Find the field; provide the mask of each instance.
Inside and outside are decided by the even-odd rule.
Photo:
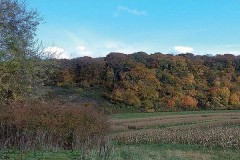
[[[133,160],[144,159],[170,159],[174,160],[189,159],[200,159],[204,160],[219,159],[240,159],[240,111],[200,111],[178,112],[141,113],[116,114],[109,117],[109,122],[111,126],[111,132],[109,136],[111,142],[109,155],[105,159],[117,159],[121,160],[126,159]],[[81,157],[81,153],[77,151],[57,151],[53,152],[37,151],[30,151],[22,152],[11,150],[13,151],[0,151],[0,159],[71,159],[78,159]],[[98,157],[99,152],[93,150],[87,154],[88,159],[103,159],[103,157]]]
[[[110,136],[115,143],[121,146],[131,146],[133,147],[127,150],[130,152],[135,150],[136,154],[142,154],[146,155],[145,159],[170,159],[239,159],[240,155],[239,151],[240,147],[240,111],[191,111],[189,112],[170,112],[148,113],[137,113],[113,115],[110,121],[112,130],[112,134]],[[152,158],[151,155],[155,155]]]

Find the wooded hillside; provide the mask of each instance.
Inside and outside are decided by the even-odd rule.
[[[107,91],[102,95],[112,103],[123,104],[134,107],[141,111],[150,112],[166,110],[172,111],[181,110],[222,109],[240,109],[240,56],[236,56],[228,54],[212,56],[208,55],[200,56],[196,56],[190,53],[176,55],[156,53],[150,55],[143,52],[139,52],[128,55],[121,53],[111,53],[103,58],[82,57],[69,60],[65,59],[60,60],[56,60],[58,64],[57,72],[50,79],[45,85],[49,85],[63,87],[76,87],[86,89],[90,87],[96,87],[103,88]]]

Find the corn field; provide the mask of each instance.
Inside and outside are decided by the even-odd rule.
[[[164,116],[144,118],[122,119],[112,119],[111,122],[112,133],[110,136],[112,140],[117,142],[120,144],[128,144],[151,143],[181,144],[195,144],[200,145],[204,147],[218,147],[225,148],[240,149],[240,113],[214,113],[216,114],[192,115],[180,115]]]

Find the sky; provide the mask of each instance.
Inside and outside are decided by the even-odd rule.
[[[28,0],[29,8],[37,9],[44,20],[38,28],[37,33],[37,38],[43,42],[46,52],[52,52],[59,54],[58,58],[72,58],[85,56],[98,57],[103,57],[112,52],[120,52],[128,54],[141,51],[151,54],[157,52],[176,54],[190,52],[196,54],[223,54],[228,53],[240,55],[240,0]]]

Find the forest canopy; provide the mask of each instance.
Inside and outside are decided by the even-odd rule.
[[[139,110],[149,112],[166,110],[170,111],[183,110],[224,109],[239,109],[240,107],[240,57],[228,54],[212,56],[206,55],[194,55],[190,53],[174,55],[157,53],[153,54],[149,54],[142,52],[138,52],[133,54],[111,53],[103,58],[95,58],[87,57],[75,58],[70,60],[66,59],[58,60],[59,67],[57,73],[49,81],[51,85],[63,87],[74,87],[87,88],[96,86],[107,90],[104,96],[111,102],[117,104],[124,104],[129,106],[133,106]]]

